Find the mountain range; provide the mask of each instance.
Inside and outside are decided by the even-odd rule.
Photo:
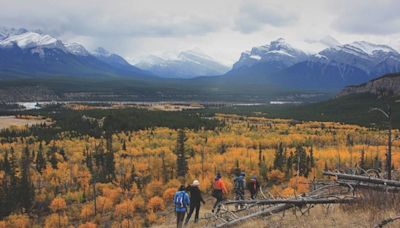
[[[349,85],[362,83],[386,73],[394,73],[400,71],[400,54],[392,48],[386,45],[378,45],[363,41],[354,42],[349,44],[340,45],[334,45],[321,51],[316,54],[308,54],[298,49],[294,48],[283,39],[281,38],[266,45],[252,48],[251,51],[247,51],[242,53],[239,60],[234,64],[232,69],[224,76],[238,82],[267,83],[293,88],[312,89],[339,89],[345,86]]]
[[[178,85],[196,87],[211,87],[215,90],[230,88],[248,88],[269,89],[273,88],[302,90],[337,91],[346,86],[363,83],[384,74],[400,72],[400,54],[394,49],[386,45],[380,45],[362,41],[353,42],[348,44],[341,44],[332,38],[324,42],[330,46],[314,54],[295,48],[282,38],[244,52],[240,56],[230,69],[212,58],[196,51],[184,51],[171,58],[149,56],[138,61],[133,65],[117,54],[108,51],[101,47],[89,52],[82,44],[64,42],[38,30],[32,31],[24,29],[0,28],[0,79],[14,79],[63,76],[69,77],[95,79],[102,78],[127,78],[145,81],[158,81],[158,85],[164,85],[168,84],[174,87]],[[189,79],[184,82],[180,79]]]
[[[77,43],[65,43],[49,35],[41,33],[40,31],[29,31],[25,29],[6,29],[2,28],[0,31],[0,68],[1,78],[27,78],[49,76],[61,76],[90,77],[113,77],[117,76],[132,77],[150,77],[153,75],[130,64],[119,55],[110,53],[102,48],[98,48],[92,53],[88,52],[85,47]]]
[[[166,57],[162,57],[153,55],[147,56],[139,60],[135,65],[135,66],[153,73],[153,74],[168,78],[191,78],[199,76],[212,76],[221,75],[227,72],[230,68],[220,63],[216,60],[211,57],[197,51],[191,50],[187,50],[189,51],[184,51],[175,56],[174,55],[170,55]]]

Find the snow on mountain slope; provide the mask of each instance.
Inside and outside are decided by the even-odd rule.
[[[164,54],[163,57],[152,55],[147,56],[137,61],[135,64],[138,67],[149,71],[153,73],[162,77],[176,78],[190,78],[198,76],[221,75],[227,71],[228,67],[220,63],[211,57],[197,51],[191,50],[181,52],[176,55],[170,54]]]
[[[388,53],[392,52],[396,53],[397,51],[390,47],[386,45],[380,45],[371,43],[364,41],[357,41],[350,44],[351,45],[361,50],[369,55],[373,55],[377,52],[380,51]]]
[[[16,29],[14,28],[0,27],[0,40],[2,40],[10,36],[14,35],[18,35],[24,33],[29,31],[23,28]]]
[[[98,56],[107,57],[112,55],[112,53],[111,53],[107,50],[101,47],[99,47],[95,49],[92,54],[95,56]]]
[[[390,58],[395,59],[400,59],[400,55],[397,51],[390,47],[386,45],[373,44],[368,42],[362,41],[359,41],[329,48],[328,48],[319,52],[319,56],[325,56],[324,62],[332,62],[351,65],[363,70],[369,73],[374,71],[374,67]]]
[[[90,54],[85,48],[83,45],[76,43],[64,43],[65,46],[69,53],[79,56],[89,56]]]
[[[256,64],[266,62],[278,62],[285,66],[289,66],[304,60],[308,57],[306,53],[300,50],[294,48],[289,44],[282,38],[273,41],[269,44],[257,47],[253,47],[250,51],[246,51],[241,54],[239,61],[234,64],[233,69],[234,70],[244,67],[250,67]]]
[[[1,41],[0,42],[0,47],[11,47],[16,44],[19,48],[24,49],[34,48],[39,47],[52,48],[56,48],[60,49],[65,50],[65,48],[62,42],[54,38],[49,35],[43,35],[38,33],[32,32],[26,32],[21,34],[9,36],[9,37]]]

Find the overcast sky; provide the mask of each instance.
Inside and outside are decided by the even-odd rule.
[[[166,52],[174,52],[196,48],[228,65],[238,60],[241,52],[252,47],[268,43],[272,40],[282,37],[294,46],[312,52],[324,47],[324,37],[330,36],[342,43],[363,40],[390,45],[400,51],[400,0],[290,0],[285,1],[247,0],[111,0],[0,0],[0,26],[15,27],[24,27],[30,29],[39,29],[65,41],[82,43],[90,50],[100,46],[117,53],[132,61],[143,56],[151,54],[159,55]]]

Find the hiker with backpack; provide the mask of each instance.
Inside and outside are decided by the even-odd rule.
[[[227,194],[227,190],[223,181],[220,173],[218,173],[215,178],[213,185],[213,189],[212,196],[217,199],[213,207],[212,212],[213,214],[215,209],[218,205],[217,212],[221,211],[220,210],[221,205],[219,205],[224,199],[224,194]]]
[[[256,177],[257,176],[253,176],[250,180],[247,185],[247,189],[248,189],[251,195],[251,199],[255,199],[257,195],[258,191],[260,187],[259,183]]]
[[[183,225],[183,223],[187,207],[190,203],[190,200],[188,195],[185,191],[185,188],[182,184],[179,188],[179,190],[175,193],[174,198],[175,209],[177,218],[177,228],[181,228]]]
[[[187,224],[189,221],[194,210],[196,209],[195,216],[195,221],[193,222],[197,223],[199,218],[199,214],[201,203],[205,204],[205,201],[203,200],[201,192],[199,188],[199,184],[200,184],[198,180],[194,180],[191,186],[190,184],[186,189],[190,194],[190,209],[188,214],[186,218],[185,224]]]
[[[234,183],[235,199],[238,200],[244,200],[244,196],[245,192],[244,193],[245,187],[245,173],[243,172],[241,172],[240,175],[234,178]]]

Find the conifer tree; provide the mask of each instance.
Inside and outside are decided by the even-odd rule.
[[[280,143],[279,144],[275,152],[275,155],[273,164],[273,168],[276,169],[283,171],[285,161],[285,157],[283,145],[284,144]]]
[[[36,168],[39,173],[42,173],[42,170],[46,168],[46,161],[44,157],[43,151],[43,147],[41,142],[39,145],[39,147],[36,158]]]
[[[30,210],[33,204],[34,196],[34,187],[31,181],[30,172],[30,164],[31,166],[30,153],[29,148],[26,146],[22,154],[21,161],[22,161],[21,168],[21,177],[19,183],[18,189],[19,197],[19,204],[28,211]]]
[[[181,128],[178,132],[177,143],[175,152],[177,156],[177,177],[185,177],[186,174],[188,170],[186,157],[185,150],[185,142],[187,139],[185,135],[185,133]]]

